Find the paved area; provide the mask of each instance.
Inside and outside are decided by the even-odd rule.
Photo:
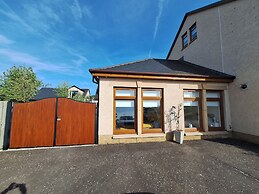
[[[7,193],[122,193],[259,193],[259,147],[255,145],[230,139],[224,140],[220,140],[185,141],[183,145],[169,142],[157,143],[124,144],[116,145],[101,145],[90,147],[65,148],[55,149],[0,152],[0,192]]]

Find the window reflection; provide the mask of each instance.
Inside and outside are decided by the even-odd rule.
[[[197,101],[190,102],[192,101],[185,101],[184,104],[184,114],[185,124],[185,128],[198,128],[200,127],[200,123],[199,104]]]
[[[143,127],[144,129],[148,129],[161,128],[161,113],[160,104],[160,100],[144,100],[143,103],[143,113],[144,111],[143,120]]]
[[[130,129],[134,129],[135,127],[135,111],[134,100],[117,100],[115,101],[116,105],[116,129],[125,130]]]

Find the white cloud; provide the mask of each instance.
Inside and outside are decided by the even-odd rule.
[[[27,53],[19,52],[8,49],[0,49],[0,56],[7,58],[7,60],[17,65],[26,65],[30,66],[36,71],[42,71],[57,72],[61,73],[68,74],[72,73],[73,67],[70,67],[63,64],[55,64],[44,62],[38,58],[31,55]]]
[[[153,44],[156,38],[157,34],[160,21],[160,19],[162,15],[164,3],[165,0],[158,0],[158,13],[156,17],[155,26],[154,31],[152,44],[148,54],[148,57],[151,58],[152,52],[152,50]]]
[[[0,44],[10,44],[14,43],[14,42],[3,35],[0,34]]]
[[[10,8],[9,6],[2,1],[0,1],[0,13],[1,13],[7,17],[11,19],[16,23],[17,23],[21,25],[26,29],[31,31],[34,29],[29,25],[22,19],[11,9]]]
[[[159,0],[158,3],[158,13],[156,17],[155,27],[153,37],[154,40],[156,37],[159,25],[161,16],[163,11],[163,6],[164,0]]]
[[[75,19],[75,20],[79,20],[82,19],[82,11],[78,1],[76,0],[74,0],[74,2],[72,6],[71,5],[71,10],[73,15]]]

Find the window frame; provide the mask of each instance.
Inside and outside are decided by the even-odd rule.
[[[224,111],[223,100],[224,102],[223,95],[223,91],[219,90],[206,90],[206,95],[208,91],[209,92],[217,92],[221,95],[220,96],[219,98],[207,98],[207,95],[206,98],[206,102],[219,102],[220,106],[219,105],[220,109],[220,115],[221,123],[221,127],[209,127],[208,125],[208,130],[211,131],[224,131],[225,129],[225,124]],[[208,111],[208,106],[206,107],[207,109]],[[208,112],[207,113],[208,115]]]
[[[138,120],[137,115],[137,88],[132,88],[124,87],[126,88],[121,87],[117,88],[118,87],[114,87],[113,90],[113,95],[114,93],[113,100],[113,133],[114,135],[127,134],[137,134],[137,124]],[[134,100],[134,129],[120,130],[119,131],[116,127],[116,100]],[[133,96],[116,96],[116,91],[119,90],[133,90],[135,91],[135,95]]]
[[[196,22],[189,28],[190,38],[190,43],[191,43],[197,39],[198,36],[197,33],[198,35],[197,31],[197,27]],[[192,33],[194,28],[195,26],[196,32],[196,37],[193,37]]]
[[[163,111],[164,113],[163,98],[163,89],[159,88],[142,88],[141,91],[141,105],[142,103],[141,112],[142,117],[141,126],[141,130],[142,134],[151,133],[164,133],[164,116]],[[144,100],[159,100],[160,102],[160,109],[161,119],[160,117],[161,128],[146,129],[143,127],[144,123]],[[157,97],[144,96],[144,91],[155,91],[153,90],[160,91],[161,96]]]
[[[185,119],[184,120],[184,127],[186,132],[198,132],[196,131],[202,132],[203,130],[203,122],[202,105],[202,90],[186,89],[184,89],[183,92],[183,99],[184,103],[186,101],[196,102],[197,100],[198,104],[199,112],[199,117],[200,127],[185,128]],[[184,92],[197,92],[199,93],[199,97],[188,98],[184,97]],[[183,112],[184,110],[184,104],[183,106]],[[184,112],[184,117],[185,117],[185,113]]]
[[[186,48],[187,46],[188,48],[189,43],[188,39],[188,35],[187,31],[181,36],[182,40],[182,50]],[[186,35],[187,43],[188,44],[184,45],[184,38]]]

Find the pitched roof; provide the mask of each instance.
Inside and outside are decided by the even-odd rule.
[[[165,76],[189,77],[215,78],[229,79],[233,79],[236,77],[220,72],[185,61],[181,60],[152,59],[147,59],[140,61],[119,65],[103,68],[93,69],[89,69],[90,73],[102,73],[125,74],[146,75]]]
[[[236,1],[238,0],[221,0],[223,1],[219,1],[203,7],[197,9],[186,13],[179,28],[174,40],[168,53],[166,59],[168,59],[171,52],[174,46],[179,35],[187,17],[194,14],[210,9],[216,7],[232,2]]]
[[[54,90],[56,88],[41,88],[38,92],[32,99],[33,100],[38,100],[46,98],[53,98],[57,97],[57,96]]]

